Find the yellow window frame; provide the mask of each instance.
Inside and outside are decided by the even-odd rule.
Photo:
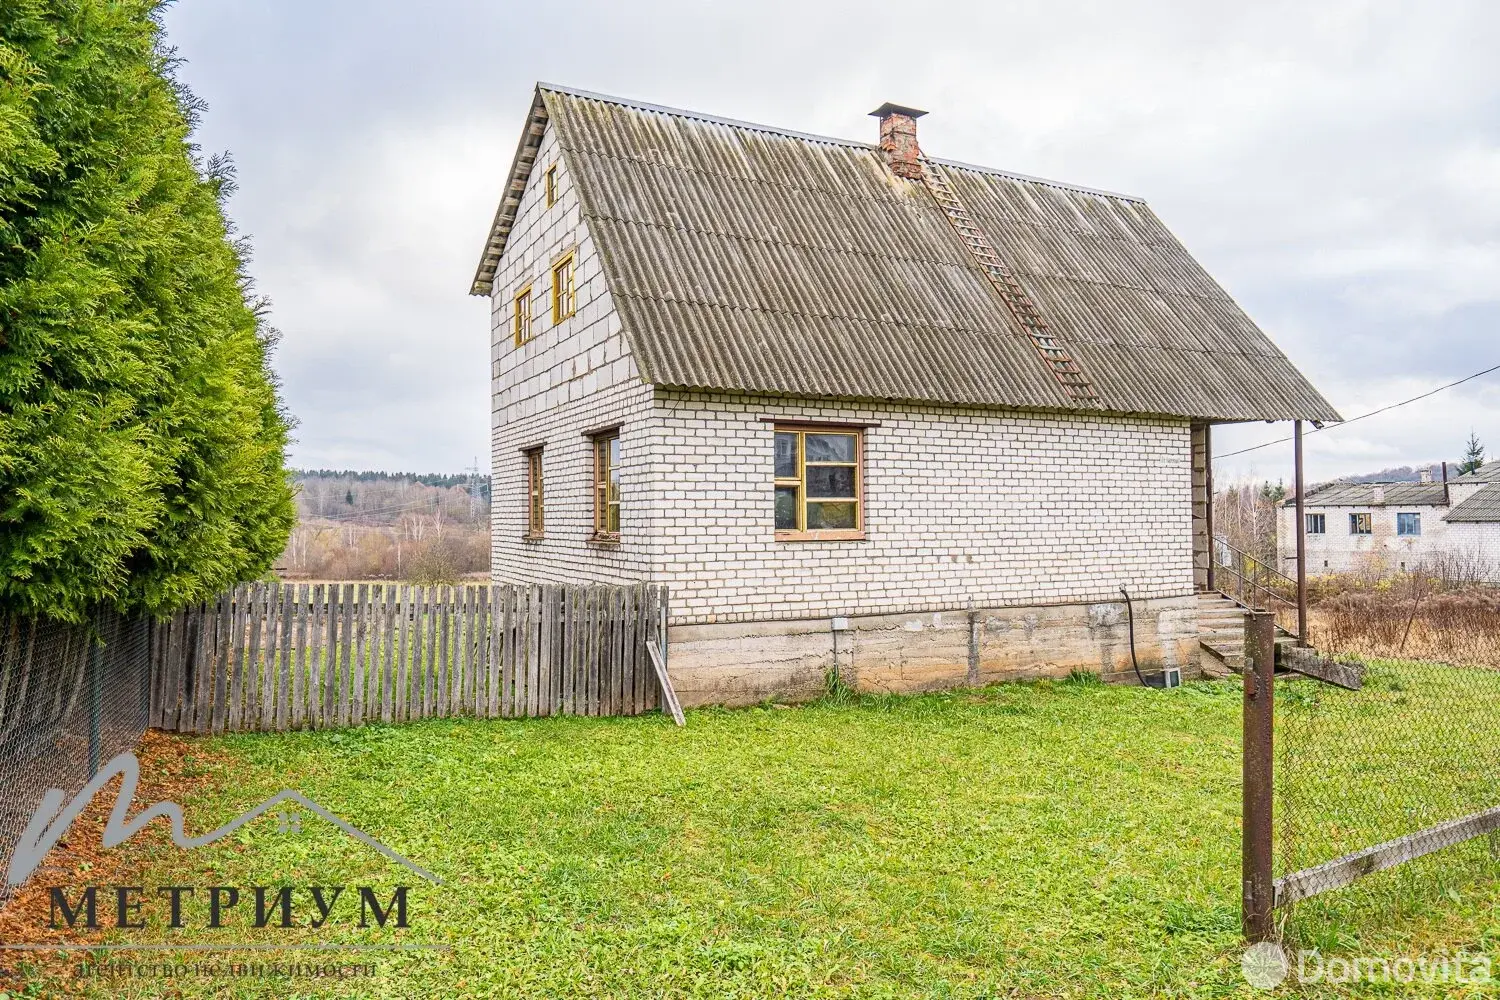
[[[620,502],[618,477],[619,433],[617,429],[596,434],[592,439],[594,483],[594,530],[593,539],[599,541],[618,541],[620,534]]]
[[[558,198],[557,179],[557,166],[555,163],[547,167],[544,174],[545,206],[551,209],[556,203]]]
[[[526,535],[527,539],[539,539],[543,537],[545,527],[543,465],[542,464],[542,448],[535,448],[526,452],[527,472],[528,523]]]
[[[533,339],[534,331],[532,308],[532,285],[528,283],[515,293],[513,297],[512,319],[513,341],[515,346],[519,347]]]
[[[775,540],[780,541],[814,541],[861,540],[865,538],[864,497],[865,428],[861,427],[836,425],[802,425],[774,424],[774,434],[795,434],[797,438],[797,469],[795,477],[774,476],[774,487],[796,489],[796,528],[775,528]],[[809,498],[807,488],[807,471],[809,467],[840,467],[853,469],[854,495],[850,497],[823,497]],[[854,441],[853,462],[807,461],[806,440],[807,435],[832,435],[853,437]],[[807,508],[810,503],[830,503],[852,503],[854,507],[854,527],[833,529],[808,528]]]
[[[553,263],[551,270],[552,282],[551,299],[553,324],[559,323],[575,314],[576,308],[575,261],[575,251],[569,251]]]

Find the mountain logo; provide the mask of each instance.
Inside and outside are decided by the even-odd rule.
[[[173,843],[179,848],[190,849],[209,845],[284,803],[291,803],[332,823],[350,837],[370,847],[434,884],[442,884],[440,878],[294,790],[283,790],[216,829],[197,837],[186,837],[182,806],[172,802],[159,802],[130,818],[126,816],[139,782],[140,764],[134,753],[123,753],[110,760],[65,806],[66,791],[54,788],[48,790],[30,819],[13,852],[6,874],[7,886],[18,886],[25,882],[99,792],[117,775],[122,777],[121,786],[103,832],[102,845],[113,849],[131,838],[155,818],[167,817]]]

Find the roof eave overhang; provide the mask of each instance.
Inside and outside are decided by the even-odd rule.
[[[494,275],[504,251],[544,135],[548,118],[542,88],[538,86],[508,175],[508,179],[487,238],[470,291],[470,295],[488,295],[492,293]]]

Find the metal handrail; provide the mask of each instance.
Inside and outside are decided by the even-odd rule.
[[[1281,581],[1295,589],[1295,581],[1269,567],[1261,560],[1231,545],[1216,535],[1212,559],[1217,568],[1227,571],[1239,585],[1231,588],[1219,587],[1227,592],[1233,589],[1235,598],[1244,604],[1296,615],[1298,607],[1296,601],[1283,596],[1253,576],[1246,575],[1240,568],[1247,564],[1252,567],[1252,572],[1271,582]],[[1218,559],[1219,545],[1232,556],[1231,561],[1227,562]]]
[[[1296,581],[1270,566],[1262,560],[1228,543],[1223,536],[1215,535],[1214,540],[1216,545],[1221,546],[1232,554],[1255,565],[1271,577],[1293,588],[1296,588]],[[1224,562],[1216,565],[1227,566]]]

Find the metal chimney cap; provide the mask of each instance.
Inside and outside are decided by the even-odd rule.
[[[925,111],[887,102],[868,114],[875,117],[883,118],[893,115],[902,115],[913,119],[926,115]]]

